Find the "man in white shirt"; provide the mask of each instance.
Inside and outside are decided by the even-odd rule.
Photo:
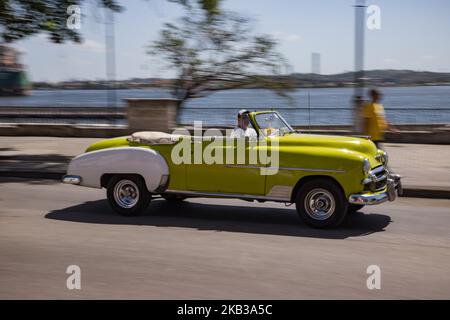
[[[241,110],[238,114],[238,120],[237,127],[232,130],[230,137],[233,138],[238,138],[249,137],[254,138],[258,137],[256,132],[253,128],[249,127],[250,121],[249,115],[249,111],[245,110]]]

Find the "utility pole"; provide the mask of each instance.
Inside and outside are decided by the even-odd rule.
[[[108,8],[105,8],[105,38],[106,66],[107,88],[107,107],[112,111],[116,111],[117,104],[117,100],[115,88],[116,73],[115,52],[115,38],[114,15],[114,11]],[[111,120],[112,124],[114,121],[114,115]]]
[[[365,13],[366,9],[365,0],[355,0],[355,27],[354,50],[354,94],[353,101],[354,107],[353,114],[354,132],[359,134],[362,130],[362,126],[360,112],[362,107],[364,92],[364,41],[365,19]]]

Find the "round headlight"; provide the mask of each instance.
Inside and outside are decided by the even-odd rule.
[[[369,172],[371,167],[369,160],[370,159],[365,158],[363,161],[363,172],[366,176]]]

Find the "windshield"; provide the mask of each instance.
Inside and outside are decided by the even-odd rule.
[[[262,133],[266,136],[282,136],[288,133],[295,132],[289,124],[284,120],[282,116],[275,112],[269,112],[265,113],[259,113],[254,116],[255,120],[257,123]]]

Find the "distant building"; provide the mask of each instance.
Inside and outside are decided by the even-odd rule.
[[[318,74],[322,73],[321,72],[321,58],[320,53],[313,52],[311,55],[311,73]]]
[[[27,93],[30,88],[30,85],[28,81],[22,65],[19,61],[20,53],[13,48],[5,45],[0,45],[0,95],[6,96],[23,95]]]

